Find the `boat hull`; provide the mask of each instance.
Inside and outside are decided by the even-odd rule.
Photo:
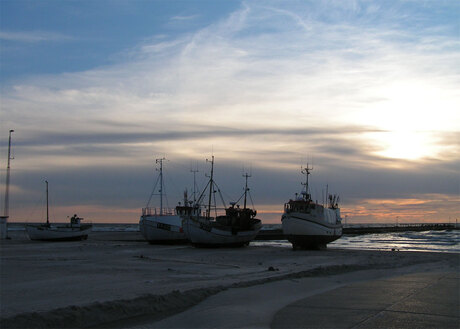
[[[285,213],[282,218],[283,235],[292,243],[294,249],[314,249],[325,248],[327,244],[336,240],[342,236],[342,225],[339,220],[334,223],[329,222],[318,216],[313,216],[309,214],[299,213],[291,213],[287,214]]]
[[[26,230],[31,240],[50,241],[67,241],[84,240],[88,238],[88,234],[92,231],[92,227],[91,223],[86,225],[82,225],[79,227],[75,227],[65,226],[61,227],[57,226],[51,226],[49,227],[41,225],[38,226],[34,225],[26,225]]]
[[[192,218],[186,218],[183,225],[186,235],[192,244],[201,247],[241,247],[249,244],[253,240],[255,239],[261,228],[260,220],[254,220],[254,223],[249,230],[236,230],[232,231],[218,226],[206,221]]]
[[[141,216],[139,224],[140,232],[149,243],[154,244],[186,243],[188,240],[183,230],[182,225],[182,220],[180,216],[172,215],[167,215],[165,216]]]

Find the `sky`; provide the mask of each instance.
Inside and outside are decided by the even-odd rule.
[[[194,171],[198,187],[204,188],[211,165],[205,161],[215,156],[215,178],[227,204],[238,199],[243,191],[245,173],[250,173],[249,184],[254,207],[263,223],[279,223],[284,203],[302,190],[301,166],[313,165],[309,187],[314,199],[321,203],[326,190],[339,195],[342,216],[347,223],[388,223],[453,222],[460,217],[460,7],[459,1],[146,1],[142,0],[52,1],[0,0],[0,137],[1,195],[4,199],[8,133],[13,128],[10,197],[10,221],[42,222],[45,211],[45,180],[49,181],[51,221],[64,221],[75,212],[93,222],[137,222],[149,198],[158,175],[156,159],[165,157],[164,171],[167,206],[173,207],[182,199],[183,190],[193,191]],[[151,206],[160,206],[156,195]]]

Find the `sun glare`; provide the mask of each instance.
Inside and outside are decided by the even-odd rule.
[[[377,133],[377,142],[383,149],[376,152],[376,154],[385,157],[390,158],[411,160],[415,160],[436,155],[438,151],[435,145],[433,145],[426,133],[422,133],[409,131],[395,131],[391,132]]]
[[[442,150],[443,146],[439,144],[437,139],[433,137],[438,132],[455,130],[458,115],[450,94],[426,82],[413,80],[408,80],[393,83],[378,92],[385,96],[385,100],[374,104],[360,113],[358,120],[364,124],[371,125],[381,130],[380,132],[371,133],[369,137],[374,142],[378,149],[375,154],[385,157],[409,160],[416,160],[424,158],[437,156]]]

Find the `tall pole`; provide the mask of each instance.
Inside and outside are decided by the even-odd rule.
[[[194,180],[193,191],[193,201],[195,205],[196,202],[196,173],[199,172],[198,169],[192,169],[189,171],[193,173]]]
[[[250,177],[252,176],[251,175],[247,174],[247,173],[242,176],[245,177],[245,186],[244,203],[244,209],[246,209],[247,201],[247,191],[249,190],[247,186],[248,177]]]
[[[163,158],[165,157],[158,159],[156,159],[156,163],[160,163],[160,216],[163,215],[163,161],[167,159]]]
[[[4,217],[7,218],[9,217],[9,194],[10,174],[10,162],[13,158],[11,156],[11,135],[14,130],[10,130],[9,132],[8,153],[7,167],[6,176],[6,186],[5,190],[4,209]]]
[[[46,185],[46,206],[47,204],[46,211],[47,225],[49,225],[49,200],[48,185],[48,181],[45,181]]]
[[[210,181],[209,196],[207,214],[207,218],[209,221],[211,209],[212,194],[213,188],[213,170],[214,160],[214,156],[212,156],[211,165],[211,170]],[[207,160],[208,162],[210,161],[208,160]]]

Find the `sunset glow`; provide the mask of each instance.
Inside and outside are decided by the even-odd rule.
[[[174,206],[192,182],[191,165],[199,169],[198,179],[202,187],[209,168],[204,159],[216,156],[216,176],[229,201],[237,198],[242,186],[242,171],[251,168],[251,191],[261,220],[273,223],[279,222],[284,203],[301,190],[300,166],[313,162],[312,195],[320,200],[326,186],[341,196],[342,213],[351,222],[394,222],[397,216],[401,222],[443,222],[460,217],[458,206],[460,155],[460,63],[457,19],[450,14],[458,9],[456,2],[368,2],[364,1],[314,2],[245,1],[223,2],[192,1],[174,5],[176,1],[131,2],[102,0],[98,2],[1,1],[1,118],[0,123],[2,184],[4,175],[8,130],[14,128],[10,207],[12,221],[40,221],[40,216],[32,214],[43,193],[43,180],[49,180],[57,220],[76,212],[93,221],[137,222],[142,207],[150,194],[155,175],[154,159],[164,156],[170,206]]]

